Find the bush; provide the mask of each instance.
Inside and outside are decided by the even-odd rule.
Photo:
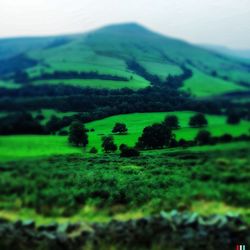
[[[69,132],[65,130],[60,130],[62,131],[59,131],[58,135],[65,136],[66,136],[70,133]]]
[[[117,145],[114,144],[114,140],[113,136],[106,136],[102,137],[102,146],[103,150],[107,153],[108,152],[115,152],[117,149]]]
[[[74,145],[75,146],[81,146],[86,147],[86,146],[88,143],[88,136],[84,126],[81,122],[77,121],[75,121],[71,123],[70,128],[69,137],[68,139],[70,144]]]
[[[136,157],[140,156],[140,153],[136,148],[128,147],[125,145],[126,146],[122,147],[120,155],[122,157]]]
[[[156,123],[151,126],[146,127],[144,128],[142,136],[138,138],[137,146],[138,148],[149,149],[153,149],[162,148],[165,146],[169,146],[171,141],[173,138],[172,132],[171,129],[166,127],[164,123],[160,124],[161,123]]]
[[[122,151],[123,149],[129,147],[125,144],[122,144],[119,146],[119,150]]]
[[[233,139],[232,135],[228,134],[225,134],[223,135],[219,138],[221,142],[226,143],[231,142]]]
[[[195,142],[199,145],[204,145],[212,143],[211,142],[211,138],[212,140],[211,134],[210,132],[205,130],[201,130],[201,132],[200,130],[195,138]]]
[[[205,114],[198,113],[200,114],[196,114],[190,118],[189,125],[192,127],[203,127],[207,125],[208,123],[208,122],[205,116],[203,115]]]
[[[98,152],[98,150],[94,147],[92,147],[89,152],[92,154],[97,154]]]
[[[179,126],[179,121],[177,116],[173,115],[169,116],[166,116],[165,121],[164,119],[164,124],[168,127],[172,129],[177,129],[181,126]]]
[[[240,116],[239,116],[236,114],[230,114],[229,116],[228,114],[227,121],[228,124],[233,124],[233,125],[241,123],[240,122]]]
[[[112,131],[112,133],[116,133],[123,134],[127,132],[128,130],[125,124],[123,123],[116,123]]]

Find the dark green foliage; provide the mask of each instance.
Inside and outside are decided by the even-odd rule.
[[[102,137],[102,147],[103,149],[106,153],[111,152],[115,152],[117,149],[117,145],[114,144],[114,140],[113,136],[106,136]]]
[[[65,130],[60,130],[62,131],[59,131],[58,135],[65,136],[66,136],[70,133],[69,132]]]
[[[98,150],[94,147],[92,147],[89,152],[92,154],[97,154],[98,152]]]
[[[44,115],[42,114],[38,114],[35,118],[36,120],[41,121],[45,119]]]
[[[129,147],[125,144],[121,144],[119,147],[120,152],[121,151],[126,148]]]
[[[86,147],[86,146],[88,143],[88,136],[84,126],[81,122],[77,121],[74,121],[70,126],[69,137],[68,139],[70,144],[74,145],[75,146],[81,146]]]
[[[195,138],[195,142],[199,145],[206,145],[211,143],[212,139],[211,134],[210,132],[205,130],[201,130],[201,132],[200,130]]]
[[[179,126],[179,122],[178,117],[174,115],[169,115],[171,116],[166,116],[165,121],[164,119],[164,124],[168,127],[172,129],[177,129],[181,126]]]
[[[52,115],[50,119],[46,124],[46,128],[47,132],[53,134],[57,131],[61,129],[61,119],[54,115]]]
[[[21,84],[29,83],[29,77],[27,72],[23,71],[17,71],[14,76],[15,82],[18,83],[23,83]]]
[[[34,209],[39,214],[60,216],[73,215],[85,205],[91,204],[98,208],[111,210],[113,206],[123,205],[126,212],[143,207],[152,212],[175,209],[180,204],[184,203],[187,209],[196,201],[218,201],[228,205],[250,207],[250,199],[248,190],[250,179],[250,155],[249,148],[227,150],[222,146],[225,151],[191,152],[186,150],[174,151],[159,151],[144,155],[138,158],[121,158],[117,155],[95,156],[91,158],[84,159],[80,156],[59,156],[42,159],[13,162],[1,164],[0,200],[5,201],[0,203],[0,209],[15,209],[16,212],[23,208]],[[17,199],[21,202],[22,208],[15,203]]]
[[[232,125],[239,124],[241,119],[240,116],[234,113],[233,114],[229,114],[227,118],[227,123],[230,124],[234,124]]]
[[[120,146],[120,152],[121,150],[120,156],[123,157],[136,157],[140,156],[140,154],[139,150],[136,150],[138,149],[132,147],[128,147],[128,146],[124,144]]]
[[[145,127],[143,131],[143,133],[141,137],[139,137],[138,142],[137,144],[138,148],[147,149],[153,149],[162,148],[165,146],[169,146],[171,141],[173,137],[171,129],[166,127],[164,123],[160,124],[161,123],[156,123],[151,126]]]
[[[228,134],[225,134],[220,137],[220,141],[224,143],[228,143],[232,141],[233,139],[232,135]]]
[[[123,134],[127,132],[128,130],[125,123],[116,123],[113,128],[112,133],[116,133]]]
[[[26,69],[34,66],[38,63],[36,60],[32,59],[27,56],[23,54],[19,55],[6,59],[0,61],[1,66],[0,69],[0,76],[8,75],[15,72],[24,72],[25,70]],[[21,77],[13,80],[21,80],[20,84],[21,83],[26,83],[26,81],[22,82],[22,80],[28,80],[27,77],[27,75],[25,75],[25,78]],[[14,77],[15,79],[15,75],[14,73]]]
[[[70,117],[66,116],[62,118],[60,118],[54,115],[53,114],[50,118],[50,120],[46,123],[45,128],[48,134],[54,134],[58,131],[65,127],[70,125],[75,119],[75,117],[73,116]]]
[[[95,71],[91,72],[84,72],[70,71],[64,72],[66,71],[55,71],[52,73],[44,73],[39,76],[35,77],[30,79],[30,81],[40,80],[47,81],[45,80],[58,79],[93,79],[104,80],[123,81],[129,81],[129,79],[125,77],[109,75],[105,74],[101,74]]]
[[[40,124],[38,120],[33,118],[31,114],[26,112],[21,112],[23,113],[19,113],[13,114],[3,117],[0,118],[0,133],[1,135],[20,134],[43,134],[45,133],[44,129]]]
[[[200,113],[198,114],[197,114],[191,117],[189,123],[190,126],[193,127],[203,127],[207,125],[208,123],[208,122],[204,114]]]

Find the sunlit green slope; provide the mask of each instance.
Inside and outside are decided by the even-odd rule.
[[[14,39],[6,39],[0,40],[0,62],[3,66],[0,70],[0,78],[5,78],[6,87],[13,87],[14,81],[13,75],[18,71],[26,71],[32,79],[31,84],[58,84],[75,85],[84,87],[89,86],[95,88],[118,88],[127,87],[136,89],[145,87],[151,84],[141,75],[139,75],[128,68],[127,62],[133,60],[140,64],[148,72],[153,75],[157,75],[162,81],[169,75],[178,75],[182,73],[181,67],[184,65],[193,70],[193,76],[189,81],[185,83],[183,89],[189,91],[195,96],[210,96],[235,91],[240,91],[248,89],[244,83],[248,83],[250,78],[250,64],[239,59],[230,58],[185,42],[180,40],[170,38],[151,31],[137,24],[131,23],[108,26],[88,33],[68,36]],[[86,79],[59,79],[42,80],[34,79],[46,73],[52,73],[56,71],[65,72],[71,71],[78,72],[94,72],[107,75],[125,77],[128,81],[120,81],[117,85],[110,81],[110,83],[102,79],[91,79],[86,81]],[[202,94],[200,90],[204,84],[209,85],[208,77],[212,78],[211,85],[213,87],[208,86],[208,91],[204,90]],[[216,91],[209,91],[212,87]]]

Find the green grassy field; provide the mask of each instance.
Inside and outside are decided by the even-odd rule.
[[[62,80],[64,79],[59,80],[55,80],[37,81],[33,84],[37,85],[46,83],[47,84],[61,84],[74,86],[81,87],[88,87],[102,89],[100,88],[113,89],[118,89],[125,88],[136,89],[145,88],[151,85],[150,84],[147,80],[146,80],[141,77],[137,76],[134,76],[136,77],[129,81],[122,81],[102,80],[95,79],[95,80],[76,79]]]
[[[18,88],[21,86],[19,84],[7,81],[0,80],[0,88],[10,88],[11,89]]]
[[[206,97],[219,95],[228,92],[238,91],[242,90],[246,90],[246,88],[229,81],[227,81],[207,75],[196,69],[192,68],[193,74],[192,78],[189,79],[185,81],[184,85],[181,89],[188,92],[197,97]]]
[[[142,61],[139,61],[140,65],[142,65],[150,74],[159,76],[161,80],[165,80],[167,76],[172,75],[180,75],[182,72],[181,68],[176,65],[172,64],[168,64],[163,62]]]
[[[112,219],[127,220],[157,213],[162,210],[183,209],[206,214],[233,212],[241,214],[249,221],[249,210],[250,198],[247,189],[249,181],[249,144],[240,142],[223,145],[205,146],[206,151],[199,147],[188,149],[171,149],[144,151],[141,157],[132,159],[122,158],[115,154],[101,155],[85,158],[81,155],[59,156],[21,160],[0,165],[2,171],[0,186],[0,216],[12,220],[33,218],[38,224],[48,223],[53,221],[64,222],[68,221],[72,222],[82,220],[91,222],[95,221],[102,222]]]
[[[162,112],[158,113],[143,113],[120,115],[110,117],[86,124],[86,128],[90,129],[94,128],[95,132],[89,132],[89,143],[86,150],[88,152],[91,147],[96,147],[99,153],[102,153],[101,144],[101,140],[102,136],[112,134],[111,132],[113,127],[116,122],[125,122],[128,129],[128,134],[124,135],[114,135],[115,143],[118,145],[124,143],[130,146],[134,146],[142,132],[144,127],[157,122],[162,122],[167,114],[169,115],[174,114],[178,116],[181,128],[174,131],[177,139],[183,138],[187,140],[193,140],[199,130],[196,128],[190,128],[188,125],[189,118],[195,113],[187,111],[182,112],[172,112],[166,113]],[[79,153],[85,155],[82,149],[76,148],[69,146],[66,136],[28,135],[20,135],[16,136],[0,136],[0,159],[5,161],[15,159],[33,157],[38,157],[62,154],[66,154]],[[234,136],[238,136],[242,134],[249,134],[250,122],[243,121],[238,125],[230,125],[226,124],[226,118],[222,116],[206,115],[209,124],[207,128],[215,137],[223,134],[228,133]],[[46,110],[47,114],[54,112]]]
[[[137,141],[138,137],[142,134],[143,128],[150,125],[154,123],[161,122],[164,120],[165,116],[173,114],[178,116],[181,128],[173,132],[176,134],[176,139],[180,139],[183,138],[187,140],[193,140],[199,130],[200,129],[194,128],[190,128],[188,124],[190,118],[195,112],[183,111],[181,112],[170,112],[166,113],[162,112],[157,113],[146,113],[128,114],[115,116],[96,121],[86,124],[86,127],[90,129],[94,128],[96,132],[89,133],[89,140],[90,142],[89,147],[95,146],[100,151],[101,139],[102,135],[107,135],[111,133],[113,127],[116,122],[125,122],[127,126],[128,130],[128,135],[115,135],[115,142],[119,145],[123,143],[133,146]],[[234,136],[238,136],[244,133],[249,134],[250,122],[243,121],[238,125],[228,125],[226,122],[226,117],[223,116],[207,115],[208,125],[206,129],[210,131],[214,136],[218,136],[223,134],[228,133]]]

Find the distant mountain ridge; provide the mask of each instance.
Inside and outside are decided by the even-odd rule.
[[[84,87],[113,88],[129,87],[130,88],[140,88],[148,86],[150,84],[144,76],[128,68],[128,61],[134,61],[147,72],[158,77],[163,80],[170,76],[181,75],[183,66],[188,67],[193,73],[193,77],[186,81],[182,89],[191,93],[196,96],[206,96],[234,91],[244,91],[250,78],[250,63],[240,59],[227,56],[186,42],[181,40],[165,36],[154,32],[136,23],[127,23],[106,26],[83,34],[65,35],[60,36],[4,39],[0,39],[0,62],[4,66],[0,70],[0,86],[9,87],[19,83],[16,87],[20,87],[20,83],[16,79],[27,79],[19,72],[27,74],[32,79],[37,79],[28,83],[36,85],[47,84],[56,84],[75,85]],[[88,74],[91,72],[97,72],[97,75],[112,75],[106,79],[120,79],[126,78],[131,80],[126,82],[117,84],[113,81],[108,82],[104,79],[74,79],[73,76],[78,72],[84,72]],[[62,72],[72,72],[72,78],[63,79],[55,77]],[[49,74],[53,75],[54,79],[43,79],[43,75]]]
[[[236,57],[247,59],[249,59],[250,61],[250,49],[241,50],[239,49],[234,49],[222,46],[210,45],[200,45],[203,47],[219,53],[231,56]]]

